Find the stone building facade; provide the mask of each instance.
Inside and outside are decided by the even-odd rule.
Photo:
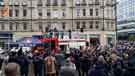
[[[72,32],[76,31],[81,32],[88,35],[87,39],[89,40],[91,38],[98,38],[100,42],[101,43],[106,44],[108,40],[107,41],[107,37],[110,38],[112,39],[110,40],[116,40],[115,26],[116,24],[116,8],[115,4],[116,0],[9,0],[8,4],[9,6],[9,16],[5,17],[0,16],[0,31],[19,32],[26,32],[24,33],[31,32],[46,32],[50,30],[64,31],[68,31],[71,30]],[[1,2],[0,5],[0,9],[2,9],[4,4],[4,3]]]

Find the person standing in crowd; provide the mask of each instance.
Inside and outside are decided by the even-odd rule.
[[[86,76],[84,75],[88,76],[88,71],[90,67],[90,62],[88,56],[86,54],[83,54],[82,58],[81,56],[81,64],[82,76]]]
[[[97,62],[92,69],[89,70],[88,75],[89,76],[107,76],[106,70],[104,57],[103,56],[99,56]]]
[[[132,52],[132,57],[131,55],[128,59],[128,66],[125,70],[122,76],[135,76],[135,52],[133,50]]]
[[[56,59],[56,63],[57,69],[56,67],[57,74],[58,76],[60,69],[60,67],[64,65],[65,57],[64,59],[64,54],[63,54],[59,52],[60,53],[58,53],[55,55]]]
[[[15,63],[8,63],[5,68],[4,73],[5,71],[5,75],[3,76],[20,76],[19,69],[19,65]]]
[[[54,56],[53,57],[52,52],[50,55],[45,58],[45,76],[55,76],[56,74],[56,60]]]
[[[68,48],[65,53],[65,58],[66,60],[69,56],[70,58],[71,52],[72,51]]]
[[[33,65],[34,63],[34,70],[35,76],[43,76],[43,71],[41,70],[45,70],[42,68],[44,67],[43,64],[43,58],[38,51],[37,49],[34,56]]]
[[[123,72],[123,62],[119,56],[118,57],[117,53],[112,53],[111,57],[112,59],[112,64],[111,62],[112,67],[112,71],[114,76],[121,76]]]
[[[18,52],[17,63],[19,64],[20,68],[21,76],[28,76],[28,69],[29,65],[28,67],[29,64],[27,56],[25,55],[24,54],[21,48]]]
[[[81,65],[80,60],[81,62],[80,57],[81,55],[80,50],[75,50],[74,53],[73,58],[74,56],[74,60],[76,67],[77,72],[78,71],[79,76],[81,76]]]
[[[1,71],[2,64],[4,60],[1,58],[0,59],[0,69]]]
[[[124,71],[123,75],[120,76],[135,76],[135,67],[133,63],[128,63],[128,68]]]
[[[60,76],[76,76],[76,70],[75,63],[74,65],[70,59],[69,57],[66,61],[65,65],[61,67],[60,74]]]
[[[16,64],[17,60],[16,62],[17,56],[17,52],[14,51],[9,53],[9,58],[8,62],[15,62]]]

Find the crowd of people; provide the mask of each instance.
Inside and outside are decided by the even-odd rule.
[[[72,48],[71,48],[65,52],[62,52],[62,50],[57,53],[52,52],[51,49],[48,49],[42,52],[38,52],[38,50],[34,50],[36,51],[33,53],[29,51],[25,52],[23,52],[21,48],[20,48],[18,52],[9,52],[5,54],[7,56],[4,58],[1,57],[0,62],[1,65],[0,65],[2,72],[1,71],[1,76],[25,76],[135,76],[135,42],[131,41],[118,41],[118,43],[114,46],[113,47],[107,46],[102,46],[97,44],[96,46],[90,46],[80,47],[80,49]]]

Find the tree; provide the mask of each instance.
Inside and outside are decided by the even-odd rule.
[[[135,35],[130,35],[128,38],[129,41],[135,41]]]

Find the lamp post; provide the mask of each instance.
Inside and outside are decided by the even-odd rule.
[[[115,13],[115,26],[116,38],[116,43],[118,40],[118,36],[117,23],[117,4],[118,4],[117,0],[115,0],[115,5],[114,3],[115,9],[114,7]]]
[[[74,4],[74,0],[72,0],[72,7],[71,5],[72,9],[72,32],[73,30],[73,22],[74,18],[73,20],[73,14]]]
[[[104,13],[105,5],[104,1],[106,0],[102,0],[102,4],[101,8],[104,9],[102,11],[103,15],[102,13],[103,17],[102,15],[103,19],[102,17],[103,22],[102,29],[101,28],[102,34],[102,35],[101,38],[102,36],[101,41],[104,42],[105,38],[104,40],[105,36],[105,32],[103,31],[105,31],[104,24]],[[103,40],[102,41],[102,39],[103,39]]]
[[[102,6],[101,7],[103,10],[102,9],[103,15],[103,24],[102,31],[106,30],[104,29],[104,9],[105,7],[104,0],[102,0]]]

